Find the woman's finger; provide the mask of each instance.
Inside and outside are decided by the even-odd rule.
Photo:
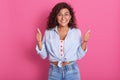
[[[88,33],[92,32],[91,31],[90,28],[87,32]]]
[[[41,29],[37,28],[37,32],[41,34],[40,30]]]

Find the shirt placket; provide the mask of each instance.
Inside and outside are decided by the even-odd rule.
[[[60,53],[61,57],[64,57],[64,49],[63,45],[64,41],[62,40],[60,40]]]

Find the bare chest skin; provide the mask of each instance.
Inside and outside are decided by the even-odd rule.
[[[68,32],[68,29],[64,29],[66,30],[62,29],[64,30],[60,29],[62,30],[58,29],[60,40],[65,40],[66,37]]]

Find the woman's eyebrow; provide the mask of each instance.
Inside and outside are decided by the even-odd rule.
[[[67,13],[71,13],[69,12],[64,12]]]

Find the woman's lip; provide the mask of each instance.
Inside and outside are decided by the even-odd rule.
[[[66,23],[68,21],[61,21],[62,23]]]

